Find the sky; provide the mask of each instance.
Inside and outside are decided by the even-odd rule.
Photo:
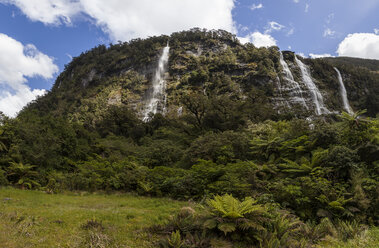
[[[197,27],[211,29],[224,29],[238,36],[242,43],[250,42],[259,47],[277,46],[282,50],[291,50],[305,57],[346,56],[375,59],[379,59],[379,0],[210,0],[33,0],[0,0],[0,111],[13,118],[23,106],[50,90],[56,78],[73,57],[100,44],[107,44],[138,38],[146,38],[150,36],[165,34]]]

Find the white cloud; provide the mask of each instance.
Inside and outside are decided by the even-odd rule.
[[[293,27],[287,32],[286,36],[290,36],[294,34],[295,29]]]
[[[73,56],[71,54],[67,53],[66,52],[66,56],[70,59],[68,60],[71,61],[73,60]]]
[[[313,59],[318,58],[329,57],[333,57],[332,56],[331,54],[324,53],[326,54],[316,54],[310,53],[309,56],[311,58],[315,58]]]
[[[272,22],[268,22],[268,26],[265,31],[265,33],[270,33],[274,31],[279,31],[284,28],[285,28],[285,26],[278,23],[274,21],[270,21]]]
[[[309,11],[309,6],[311,6],[307,3],[306,2],[305,8],[305,12],[308,13]]]
[[[294,3],[299,3],[300,0],[293,0]]]
[[[11,4],[16,6],[21,9],[26,16],[33,21],[40,21],[46,24],[54,25],[65,24],[71,24],[71,18],[80,12],[80,6],[79,2],[70,0],[0,0],[0,3]]]
[[[378,29],[376,28],[375,27],[374,32],[375,34],[379,34],[379,27]]]
[[[5,114],[11,117],[13,117],[28,103],[34,100],[39,96],[46,94],[46,90],[41,89],[43,90],[37,89],[31,90],[27,87],[23,87],[22,89],[13,94],[8,91],[4,92],[0,98],[0,111],[1,111]]]
[[[44,90],[31,90],[27,85],[27,78],[39,76],[46,79],[52,78],[55,73],[58,72],[58,67],[53,63],[53,59],[37,50],[35,46],[30,44],[24,45],[18,41],[4,34],[0,34],[0,85],[2,92],[0,96],[0,110],[10,116],[13,116],[28,102],[35,99],[37,95],[43,94]]]
[[[261,3],[259,4],[253,4],[250,8],[253,12],[254,10],[263,8],[263,4]]]
[[[334,15],[336,14],[332,13],[330,14],[329,14],[325,21],[327,24],[330,24],[334,18],[336,16]]]
[[[249,30],[250,29],[246,26],[239,25],[238,29],[243,32],[245,32]]]
[[[349,34],[339,45],[337,51],[338,55],[341,56],[357,57],[371,59],[379,59],[379,35],[372,33],[355,33],[353,34]]]
[[[337,33],[329,28],[327,28],[324,30],[323,37],[333,38],[335,35]]]
[[[264,33],[266,34],[261,33],[256,31],[257,32],[255,32],[244,37],[239,37],[239,40],[244,44],[248,42],[252,43],[257,47],[264,47],[277,46],[276,41],[271,35]]]
[[[16,5],[26,16],[32,20],[54,25],[71,24],[73,18],[82,15],[86,15],[90,17],[95,24],[108,34],[113,41],[121,40],[124,41],[134,38],[145,38],[149,36],[164,34],[168,34],[180,30],[186,30],[195,27],[211,29],[222,29],[233,32],[237,31],[232,16],[232,10],[234,7],[234,0],[209,0],[205,1],[201,0],[161,0],[157,1],[145,0],[35,0],[0,0],[0,3],[6,3]]]

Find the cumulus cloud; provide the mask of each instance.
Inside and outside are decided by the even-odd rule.
[[[46,94],[46,90],[41,89],[43,90],[37,89],[31,90],[27,87],[23,87],[22,89],[18,91],[13,94],[8,91],[4,92],[0,97],[0,111],[1,111],[5,114],[11,117],[13,117],[28,103],[34,100],[39,96]]]
[[[250,8],[253,12],[254,10],[263,8],[263,4],[261,3],[259,4],[253,4]]]
[[[353,34],[349,34],[339,45],[337,51],[338,55],[341,56],[357,57],[371,59],[379,59],[379,35],[372,33],[355,33]]]
[[[271,36],[271,33],[275,31],[280,31],[286,27],[274,21],[269,21],[271,22],[268,22],[263,33],[256,31],[247,35],[248,36],[242,37],[238,37],[241,43],[245,44],[246,43],[252,43],[257,47],[265,47],[276,46],[277,42],[274,37]],[[288,36],[293,34],[294,30],[295,29],[292,29],[288,31]]]
[[[239,40],[244,44],[249,42],[254,44],[257,47],[265,47],[276,46],[277,44],[275,39],[270,35],[265,33],[261,33],[256,31],[257,32],[255,32],[244,37],[239,37]]]
[[[332,55],[327,53],[323,54],[316,54],[310,53],[309,56],[311,58],[315,58],[313,59],[317,58],[330,57],[332,57]]]
[[[12,4],[18,7],[27,17],[33,21],[40,21],[46,24],[57,25],[64,23],[65,24],[71,24],[71,18],[76,15],[80,12],[80,5],[77,1],[65,0],[0,0],[0,3],[8,4]]]
[[[54,63],[52,58],[40,52],[35,46],[30,44],[24,45],[18,41],[4,34],[0,34],[0,86],[2,90],[0,97],[0,111],[1,111],[10,116],[14,116],[18,111],[30,101],[35,99],[37,96],[45,93],[45,91],[36,89],[32,91],[27,85],[27,78],[39,76],[46,79],[52,78],[55,73],[58,72],[58,68]]]
[[[306,2],[305,9],[305,13],[308,13],[309,11],[309,6],[311,6],[307,3]]]
[[[379,34],[379,27],[378,29],[376,28],[375,27],[374,32],[375,34]]]
[[[0,0],[0,3],[12,4],[18,7],[26,16],[32,20],[54,25],[71,24],[73,18],[82,15],[88,17],[115,41],[121,40],[124,41],[134,38],[145,38],[149,36],[164,34],[169,34],[175,31],[184,30],[195,27],[211,29],[222,29],[233,32],[235,31],[235,27],[232,16],[232,10],[234,7],[234,0],[209,0],[205,1],[201,0],[162,0],[158,1],[144,0],[34,0]]]

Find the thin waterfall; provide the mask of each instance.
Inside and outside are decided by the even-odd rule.
[[[314,104],[316,108],[316,114],[318,115],[330,113],[330,111],[325,107],[322,95],[319,90],[315,83],[313,81],[311,77],[309,69],[302,61],[298,59],[296,55],[295,54],[295,59],[296,63],[298,66],[300,68],[303,82],[305,84],[309,91],[311,95]]]
[[[288,83],[287,87],[285,88],[281,86],[278,90],[282,93],[285,90],[289,91],[290,95],[292,96],[292,100],[299,102],[307,109],[308,109],[308,107],[302,94],[302,91],[300,86],[298,82],[295,81],[292,73],[287,63],[284,59],[282,52],[280,52],[280,63],[283,69],[284,74],[284,78]]]
[[[147,102],[146,107],[143,113],[143,121],[147,121],[151,118],[149,117],[150,113],[156,114],[157,113],[164,113],[166,104],[166,84],[165,75],[167,67],[169,56],[169,52],[170,48],[168,42],[167,45],[163,50],[161,57],[159,59],[158,66],[155,73],[152,84],[152,92],[150,97]]]
[[[276,81],[277,86],[279,93],[279,98],[276,100],[279,100],[279,104],[281,103],[289,109],[291,109],[291,107],[289,103],[285,97],[283,97],[282,90],[283,88],[279,77],[277,74]]]
[[[340,72],[335,66],[334,69],[337,73],[340,86],[340,93],[342,97],[343,107],[346,111],[347,113],[352,114],[353,114],[353,111],[349,103],[347,96],[347,92]]]

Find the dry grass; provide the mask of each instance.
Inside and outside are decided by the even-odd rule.
[[[366,230],[364,231],[353,239],[348,240],[347,242],[343,242],[332,238],[328,238],[317,246],[319,248],[378,248],[379,246],[379,228],[371,228],[373,229]]]

